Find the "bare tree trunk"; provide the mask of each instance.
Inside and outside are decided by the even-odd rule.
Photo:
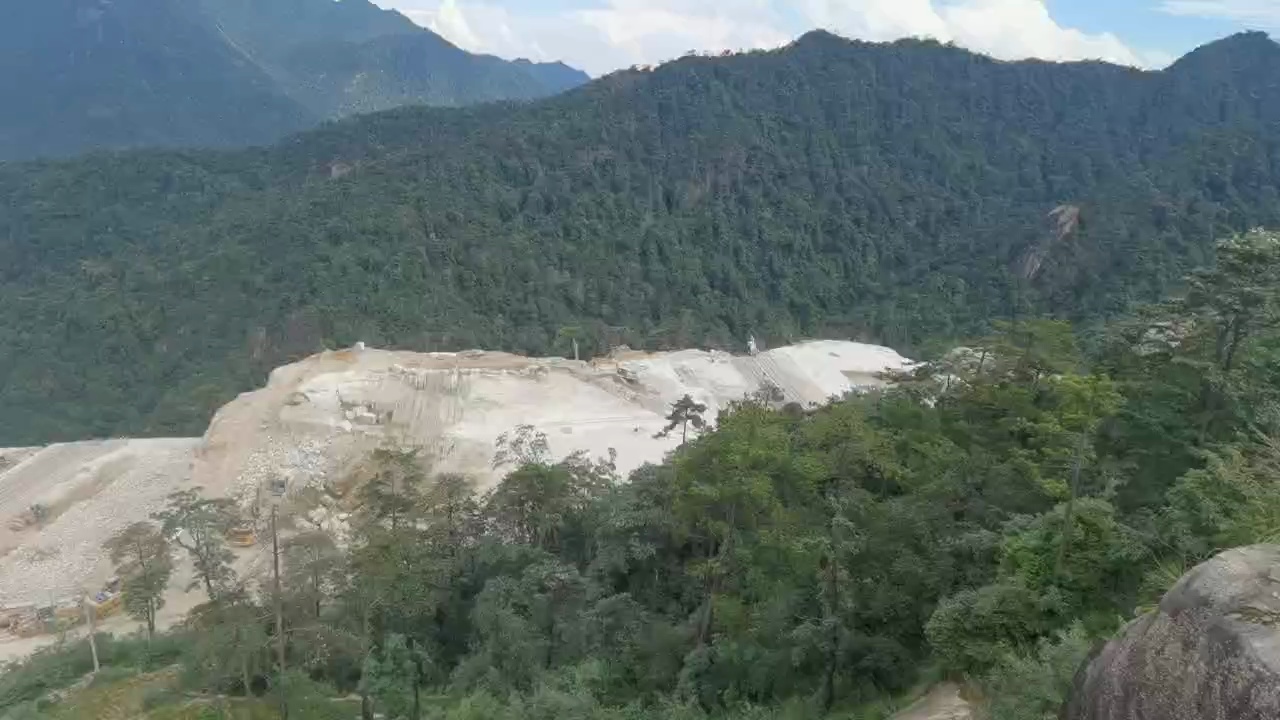
[[[151,649],[155,628],[156,602],[155,598],[147,598],[145,619],[146,625],[146,644],[148,653]],[[143,576],[150,577],[150,570],[147,560],[147,554],[141,540],[136,539],[133,546],[139,568]]]
[[[1062,535],[1053,573],[1053,580],[1056,584],[1059,580],[1066,558],[1073,528],[1073,522],[1074,508],[1079,490],[1079,481],[1081,473],[1086,437],[1083,430],[1079,437],[1073,465],[1069,496],[1064,512]]]
[[[413,653],[413,657],[414,675],[412,683],[412,711],[411,720],[419,720],[421,716],[420,688],[422,683],[422,664],[419,656],[416,651],[417,643],[411,636],[408,640],[408,645]]]
[[[363,631],[363,654],[367,661],[373,645],[372,638],[372,606],[367,605],[362,609]],[[358,689],[361,702],[361,720],[374,720],[374,707],[366,686],[367,678],[362,675]],[[362,667],[368,667],[366,662]]]
[[[252,694],[251,686],[251,680],[249,666],[249,655],[246,653],[241,655],[241,677],[244,694],[247,699]]]
[[[715,590],[715,576],[711,564],[715,556],[714,543],[708,547],[707,559],[708,563],[707,574],[704,586],[704,602],[705,608],[699,623],[697,635],[697,643],[699,647],[705,646],[708,642],[713,621],[713,605]]]
[[[718,592],[722,573],[719,567],[709,568],[706,597],[706,610],[699,632],[699,646],[705,645],[710,638],[714,620],[714,598]],[[732,552],[736,513],[736,505],[730,505],[728,519],[728,535],[723,544],[710,555],[718,559],[728,558]]]
[[[835,702],[835,684],[839,666],[840,641],[839,606],[838,564],[834,541],[835,522],[831,523],[832,550],[828,565],[827,581],[828,589],[828,618],[832,625],[826,671],[823,688],[823,707],[828,713]]]
[[[286,649],[283,622],[282,600],[280,584],[280,573],[279,550],[277,528],[277,508],[273,506],[271,517],[272,547],[273,559],[273,587],[277,658],[279,678],[278,696],[281,720],[287,720],[288,716],[287,698],[285,691]]]
[[[1223,373],[1228,373],[1233,369],[1237,352],[1240,346],[1246,338],[1247,332],[1244,326],[1246,323],[1245,319],[1233,324],[1231,336],[1222,365]]]
[[[315,598],[314,607],[314,617],[318,619],[321,615],[322,609],[322,593],[321,580],[319,576],[319,571],[317,567],[313,566],[312,578],[313,584],[313,590]],[[320,564],[317,558],[315,561],[316,565]]]
[[[549,670],[552,666],[556,649],[555,633],[556,629],[556,624],[553,616],[548,625],[546,630],[548,639],[546,655],[544,661],[544,667]]]
[[[82,607],[86,622],[88,626],[88,640],[92,655],[93,671],[96,674],[100,669],[99,657],[96,645],[96,630],[95,613],[91,610],[89,598],[86,597],[82,602]]]

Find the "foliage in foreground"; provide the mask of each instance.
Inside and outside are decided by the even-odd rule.
[[[1222,244],[1219,264],[1192,277],[1188,294],[1116,324],[1084,355],[1066,324],[1022,318],[903,378],[890,389],[816,408],[782,405],[767,389],[722,412],[713,430],[693,434],[663,462],[619,482],[611,462],[578,455],[553,462],[539,433],[524,427],[501,438],[494,460],[510,472],[494,491],[477,499],[464,477],[433,474],[428,457],[399,448],[372,453],[346,546],[300,531],[286,541],[281,616],[287,673],[280,673],[270,586],[233,575],[219,532],[229,509],[179,494],[160,518],[205,544],[188,548],[201,559],[208,599],[180,632],[156,641],[174,649],[184,691],[250,704],[332,707],[333,697],[354,695],[365,718],[652,718],[857,717],[922,680],[922,667],[977,682],[995,719],[1036,720],[1052,716],[1083,653],[1189,566],[1225,546],[1273,537],[1280,526],[1280,426],[1280,238],[1258,231]],[[0,696],[8,709],[84,672],[84,648],[68,648],[33,659],[2,678]],[[682,403],[671,416],[696,428],[694,404]],[[129,665],[108,644],[106,665]]]
[[[1076,625],[1050,638],[1042,638],[1032,647],[1024,651],[1009,651],[999,658],[994,668],[979,683],[982,694],[987,702],[988,720],[1056,720],[1075,674],[1087,657],[1093,644],[1082,626]]]

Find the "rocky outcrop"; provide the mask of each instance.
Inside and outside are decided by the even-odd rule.
[[[1280,717],[1280,545],[1258,545],[1225,552],[1191,570],[1163,598],[1158,609],[1132,622],[1076,675],[1072,693],[1061,714],[1062,720],[1274,720]]]
[[[20,460],[7,467],[0,463],[0,608],[31,603],[55,603],[82,595],[87,590],[99,588],[115,571],[102,549],[103,543],[130,523],[147,520],[152,513],[162,509],[170,492],[190,487],[187,477],[199,439],[117,439],[53,445],[42,449],[11,454],[0,450],[0,459]]]
[[[199,487],[205,496],[232,498],[251,511],[279,482],[298,497],[296,524],[342,536],[346,514],[333,500],[371,450],[390,445],[424,450],[434,471],[463,473],[482,491],[496,482],[502,471],[492,466],[495,438],[524,424],[547,436],[550,454],[557,459],[576,452],[606,458],[613,451],[620,476],[647,462],[657,462],[680,441],[656,436],[672,403],[687,394],[708,407],[707,419],[713,421],[717,411],[770,383],[785,400],[805,405],[879,382],[879,372],[905,369],[911,363],[890,349],[847,342],[817,340],[737,358],[727,353],[693,350],[665,353],[623,351],[589,362],[523,357],[497,352],[415,353],[357,347],[322,353],[275,370],[266,387],[243,395],[220,410],[202,439],[88,441],[40,448],[0,449],[0,606],[65,599],[99,585],[114,572],[100,545],[114,533],[162,508],[172,491]]]
[[[271,481],[283,480],[289,493],[306,489],[345,492],[338,487],[370,450],[389,444],[422,450],[436,472],[460,473],[473,480],[479,492],[493,486],[504,471],[493,468],[494,442],[501,435],[525,425],[546,436],[550,453],[556,459],[581,451],[593,458],[612,457],[621,477],[646,463],[658,462],[680,442],[677,437],[658,437],[671,405],[686,394],[707,407],[708,422],[731,403],[771,386],[783,401],[809,406],[857,389],[880,384],[880,373],[908,368],[912,363],[888,348],[841,341],[813,341],[743,356],[698,350],[658,353],[622,351],[586,363],[556,358],[529,358],[497,352],[415,353],[362,347],[322,353],[274,371],[266,387],[243,395],[220,410],[213,420],[192,467],[193,482],[209,492],[251,504]]]

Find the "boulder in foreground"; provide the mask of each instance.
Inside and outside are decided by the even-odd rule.
[[[1163,598],[1158,609],[1132,622],[1077,673],[1070,698],[1061,714],[1062,720],[1274,720],[1280,717],[1280,545],[1257,545],[1227,551],[1189,571]]]

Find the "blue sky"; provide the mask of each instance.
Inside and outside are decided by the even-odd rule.
[[[382,6],[395,8],[468,50],[539,60],[563,60],[594,75],[637,64],[658,64],[692,50],[712,52],[781,46],[809,29],[825,28],[847,36],[875,40],[927,35],[1001,58],[1100,59],[1143,67],[1162,67],[1198,45],[1243,29],[1280,30],[1280,0],[373,0]]]

